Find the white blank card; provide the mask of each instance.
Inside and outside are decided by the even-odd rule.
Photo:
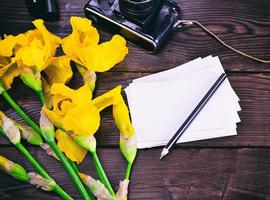
[[[224,70],[218,57],[209,56],[205,58],[199,58],[177,67],[166,71],[136,79],[125,89],[127,96],[132,121],[136,133],[138,148],[148,148],[158,146],[165,145],[175,133],[207,92],[216,80]],[[236,125],[240,120],[238,113],[241,109],[239,105],[239,99],[230,84],[226,79],[180,138],[178,143],[236,135]]]

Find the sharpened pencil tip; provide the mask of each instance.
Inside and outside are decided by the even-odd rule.
[[[169,152],[167,148],[163,148],[163,149],[161,153],[160,160],[168,154]]]

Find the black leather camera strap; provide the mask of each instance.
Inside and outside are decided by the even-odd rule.
[[[256,61],[263,63],[270,63],[270,60],[266,60],[255,57],[251,55],[245,53],[233,47],[225,42],[219,37],[216,34],[211,31],[206,27],[199,22],[195,20],[179,20],[178,23],[179,27],[188,26],[196,25],[203,29],[204,31],[210,35],[220,43],[227,48],[243,56]]]

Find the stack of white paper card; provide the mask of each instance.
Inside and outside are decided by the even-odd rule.
[[[136,79],[124,90],[126,92],[132,120],[136,133],[138,148],[147,148],[164,145],[168,142],[207,92],[224,70],[218,57],[209,56],[205,58],[199,58],[175,68],[165,71]],[[241,110],[239,103],[239,99],[229,83],[228,79],[226,79],[211,98],[181,137],[178,142],[179,143],[236,135],[236,123],[241,122],[237,112]]]

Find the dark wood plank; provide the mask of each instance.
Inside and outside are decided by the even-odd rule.
[[[242,121],[238,126],[238,136],[189,143],[182,145],[188,147],[193,146],[200,147],[211,146],[215,147],[236,146],[242,146],[269,147],[270,143],[270,134],[269,136],[270,129],[269,125],[270,123],[269,102],[270,96],[270,74],[258,74],[242,75],[235,74],[229,77],[231,83],[236,92],[239,96],[241,100],[240,103],[243,111],[240,112],[240,117]],[[136,73],[107,72],[100,75],[98,80],[96,96],[102,94],[115,86],[119,84],[125,86],[133,79],[146,74]],[[22,86],[20,81],[17,81],[10,93],[15,97],[15,98],[36,121],[38,121],[40,106],[38,100],[32,92],[24,86]],[[119,135],[118,130],[117,130],[112,118],[111,109],[106,109],[102,114],[101,127],[97,134],[98,143],[103,146],[114,145],[118,145]],[[14,111],[8,108],[5,102],[0,108],[3,109],[7,109],[7,114],[14,116]],[[80,80],[78,77],[72,81],[72,85],[79,85]],[[7,144],[7,140],[0,139],[0,144]],[[24,93],[19,92],[20,90]]]
[[[194,0],[186,1],[182,0],[178,0],[179,4],[182,8],[182,15],[184,19],[195,19],[200,21],[216,33],[227,42],[243,51],[262,58],[269,59],[270,51],[270,2],[266,0],[260,0],[256,1],[250,0],[230,1],[222,0],[218,2],[211,0],[198,1]],[[223,62],[225,69],[232,71],[270,71],[270,64],[260,64],[242,57],[224,48],[213,39],[205,34],[200,28],[191,28],[189,29],[175,33],[169,40],[165,48],[158,55],[149,55],[140,50],[129,45],[130,49],[130,53],[124,62],[112,70],[117,71],[133,71],[154,72],[170,68],[184,63],[200,56],[205,56],[211,54],[220,56]],[[0,33],[14,34],[25,31],[33,27],[31,24],[31,19],[24,5],[24,1],[8,0],[0,0]],[[87,1],[85,0],[59,0],[61,12],[61,21],[54,23],[49,23],[48,28],[53,32],[63,37],[70,33],[69,17],[73,15],[84,16],[83,7]],[[102,35],[102,40],[105,40],[112,36],[101,31]]]
[[[130,199],[134,200],[151,199],[162,200],[166,199],[171,200],[183,200],[187,199],[194,200],[210,200],[215,199],[234,200],[267,200],[270,192],[270,185],[269,181],[270,177],[269,171],[270,165],[270,152],[268,148],[250,149],[246,148],[234,149],[192,149],[178,149],[174,151],[165,159],[160,162],[159,157],[161,149],[157,149],[140,151],[135,164],[132,176],[132,181],[130,187]],[[40,191],[26,184],[22,184],[5,175],[0,174],[0,199],[59,199],[53,195]],[[114,187],[117,188],[118,182],[123,177],[125,164],[119,154],[118,149],[100,149],[99,153],[105,169]],[[62,168],[56,161],[49,159],[41,152],[34,148],[30,150],[35,154],[41,162],[52,175],[70,194],[75,195],[76,199],[80,199],[75,190],[70,180]],[[0,149],[0,154],[10,157],[22,164],[28,169],[32,170],[27,161],[21,157],[15,149],[10,147],[4,147]],[[89,157],[85,161],[80,167],[82,171],[91,174],[95,174]]]
[[[163,161],[159,161],[160,148],[140,151],[134,167],[130,189],[130,199],[173,199],[210,200],[215,199],[238,200],[264,200],[269,199],[269,168],[270,120],[269,107],[270,91],[269,87],[270,79],[270,65],[253,62],[225,49],[204,33],[198,28],[190,28],[190,29],[174,33],[163,50],[156,55],[149,55],[129,44],[129,53],[125,61],[110,71],[99,75],[96,95],[99,95],[119,84],[126,86],[132,79],[151,73],[171,68],[198,57],[211,54],[219,56],[227,72],[234,72],[230,78],[233,87],[241,99],[241,106],[243,110],[240,114],[242,120],[238,128],[238,136],[184,144],[172,152],[172,154]],[[270,2],[266,0],[253,1],[249,0],[230,1],[222,0],[218,1],[210,0],[197,1],[193,0],[188,1],[178,0],[182,8],[182,15],[184,19],[197,19],[230,44],[250,54],[263,58],[269,58],[270,50]],[[117,188],[118,181],[123,178],[125,163],[121,157],[116,146],[118,142],[118,133],[111,116],[111,109],[106,109],[102,114],[102,124],[97,136],[100,158],[114,187]],[[0,0],[0,33],[15,34],[25,31],[32,27],[30,18],[23,1],[9,0]],[[60,199],[54,195],[43,192],[26,184],[18,182],[0,172],[0,199],[8,200],[39,199]],[[82,9],[87,0],[59,0],[61,12],[61,20],[47,25],[49,30],[63,37],[70,33],[69,17],[73,15],[84,16]],[[80,199],[79,195],[62,167],[54,160],[46,156],[39,148],[29,147],[30,150],[61,185],[77,199]],[[39,116],[40,105],[33,92],[21,85],[20,81],[16,81],[11,91],[12,95],[36,121]],[[4,138],[0,138],[0,154],[7,156],[23,165],[29,170],[34,170],[23,157],[19,156],[19,152],[7,142]],[[96,176],[89,155],[80,167],[82,171]],[[0,98],[0,109],[6,111],[10,116],[15,114],[4,101]],[[75,88],[82,82],[77,72],[70,85]],[[111,35],[100,30],[102,41],[109,39]]]

